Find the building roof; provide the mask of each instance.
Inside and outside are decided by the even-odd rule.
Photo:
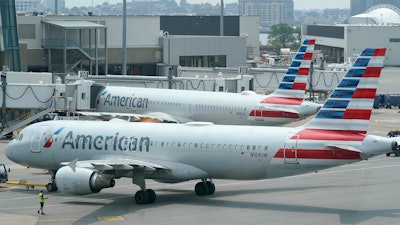
[[[107,27],[103,25],[87,21],[83,21],[65,20],[50,20],[52,21],[46,20],[48,21],[43,21],[43,22],[48,24],[66,29],[98,29],[102,28],[103,29],[107,29]]]
[[[366,11],[364,13],[360,14],[350,17],[349,22],[351,24],[359,24],[380,25],[389,25],[400,24],[400,9],[392,5],[386,4],[380,4],[370,8]]]

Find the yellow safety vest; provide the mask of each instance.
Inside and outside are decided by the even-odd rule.
[[[45,201],[44,198],[43,193],[39,193],[38,196],[38,202],[44,202]]]

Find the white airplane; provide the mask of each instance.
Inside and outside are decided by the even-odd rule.
[[[132,178],[132,183],[138,185],[141,189],[135,193],[135,201],[139,204],[153,203],[156,199],[155,191],[146,187],[145,179],[153,179],[160,182],[174,183],[197,179],[202,180],[195,185],[195,193],[200,196],[211,195],[215,192],[215,186],[211,179],[227,179],[242,180],[275,178],[306,173],[364,160],[377,155],[386,153],[397,147],[397,143],[390,138],[366,134],[386,48],[369,48],[364,50],[314,118],[306,124],[298,127],[291,127],[216,125],[206,122],[193,122],[185,124],[163,123],[134,123],[121,120],[107,121],[71,121],[55,120],[33,124],[22,130],[17,138],[10,142],[5,149],[6,157],[17,163],[34,168],[48,169],[52,174],[53,182],[47,185],[48,191],[57,190],[76,195],[82,195],[99,192],[103,188],[113,187],[116,179],[123,177]]]
[[[307,101],[303,101],[305,93],[315,43],[314,39],[306,39],[298,51],[278,88],[271,95],[259,95],[251,91],[245,91],[241,93],[208,92],[196,91],[130,87],[108,86],[99,94],[97,101],[96,112],[82,112],[84,115],[109,118],[110,117],[130,117],[137,121],[150,121],[180,123],[184,123],[194,121],[206,121],[220,124],[243,125],[280,125],[302,119],[315,114],[322,105]]]

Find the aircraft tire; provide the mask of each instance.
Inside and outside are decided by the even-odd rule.
[[[57,184],[52,183],[48,183],[46,186],[47,191],[50,192],[56,192],[58,189],[56,185]]]
[[[156,201],[156,194],[154,190],[152,189],[147,189],[146,192],[148,196],[148,203],[152,204],[153,203]]]
[[[143,190],[140,190],[136,192],[135,197],[135,202],[138,204],[144,204],[148,203],[148,198],[149,200],[148,194],[147,192]]]
[[[209,195],[213,195],[215,192],[215,184],[213,182],[209,181],[206,182],[208,190],[207,194]]]
[[[197,196],[203,196],[208,194],[208,187],[206,183],[204,182],[198,182],[195,186],[195,192]]]

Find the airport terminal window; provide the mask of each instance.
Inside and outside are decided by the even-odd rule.
[[[193,67],[206,67],[210,68],[219,67],[226,67],[226,56],[224,55],[219,55],[215,56],[180,56],[179,59],[179,64],[180,66]]]

